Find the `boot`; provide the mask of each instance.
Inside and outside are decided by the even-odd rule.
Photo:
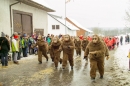
[[[72,71],[73,70],[73,66],[71,66]]]
[[[102,76],[101,74],[100,79],[103,79],[103,75]]]
[[[41,60],[40,62],[39,60],[39,64],[42,64]]]
[[[91,78],[92,82],[95,82],[95,78]]]
[[[14,61],[14,64],[19,64],[18,61]]]
[[[54,68],[57,69],[57,67]]]
[[[60,64],[62,64],[62,60],[60,60]]]
[[[47,63],[48,62],[48,58],[46,58]]]
[[[52,62],[54,62],[54,59],[52,59]]]

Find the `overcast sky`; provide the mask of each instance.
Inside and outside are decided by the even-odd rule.
[[[84,26],[85,27],[125,27],[126,24],[125,17],[126,16],[125,11],[128,9],[130,2],[129,0],[71,0],[70,2],[66,4],[66,16],[70,17],[74,19]],[[65,0],[45,0],[50,6],[56,10],[56,13],[54,14],[57,14],[61,16],[65,16]],[[43,0],[39,0],[41,1]]]

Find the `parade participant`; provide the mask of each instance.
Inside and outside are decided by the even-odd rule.
[[[86,47],[87,46],[89,42],[87,38],[88,37],[84,37],[82,43],[81,47],[82,45],[82,50],[85,51]]]
[[[60,65],[62,63],[62,59],[60,57],[61,51],[59,51],[59,49],[61,45],[61,43],[57,37],[54,37],[50,48],[52,52],[52,57],[55,57],[53,58],[54,60],[55,65],[56,69],[58,66],[58,62],[60,62]]]
[[[88,45],[86,48],[84,56],[84,58],[87,58],[89,54],[90,64],[91,71],[90,69],[90,74],[92,81],[95,81],[96,73],[96,69],[98,68],[100,75],[100,79],[102,79],[104,74],[104,62],[105,52],[105,48],[103,43],[97,35],[93,35],[92,40]]]
[[[119,45],[119,38],[117,36],[116,41],[117,48]]]
[[[92,41],[92,39],[89,35],[87,38],[88,38],[88,41]]]
[[[81,42],[79,37],[76,37],[75,42],[74,40],[75,46],[75,51],[76,49],[77,58],[79,56],[80,58],[81,54]]]
[[[37,39],[37,41],[35,45],[31,47],[36,47],[38,44],[38,58],[39,64],[42,64],[42,55],[45,55],[43,56],[47,59],[45,60],[48,61],[47,50],[47,45],[45,41],[43,40],[41,35],[39,35]]]
[[[85,37],[84,37],[82,43],[81,47],[82,45],[82,50],[85,51],[86,47],[87,46],[89,42],[87,38]],[[88,62],[88,58],[86,58],[87,63]]]
[[[48,44],[48,53],[49,53],[52,60],[53,63],[54,61],[54,57],[53,52],[51,48],[52,40],[54,36],[55,35],[51,35],[50,40],[51,38],[50,44]]]
[[[103,43],[105,48],[105,55],[107,61],[109,58],[109,51],[107,46],[105,42],[101,36],[100,39]]]
[[[63,50],[63,58],[62,62],[63,60],[62,65],[62,66],[64,70],[67,64],[67,61],[68,59],[72,70],[74,65],[73,59],[74,49],[74,43],[71,39],[69,35],[64,35],[64,41],[63,41],[61,46],[60,49],[61,50]]]
[[[80,37],[80,40],[83,40],[83,35],[80,35],[79,39]]]

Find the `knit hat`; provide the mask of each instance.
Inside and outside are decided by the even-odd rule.
[[[23,34],[23,37],[27,37],[27,34]]]
[[[14,39],[18,39],[18,35],[14,35]]]
[[[5,35],[2,31],[1,33],[1,37],[5,37]]]

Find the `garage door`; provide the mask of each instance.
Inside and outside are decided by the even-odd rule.
[[[32,35],[33,30],[32,27],[32,16],[27,13],[19,11],[15,11],[17,10],[13,11],[13,25],[14,29],[13,27],[15,33],[16,32],[27,33],[28,35]]]

